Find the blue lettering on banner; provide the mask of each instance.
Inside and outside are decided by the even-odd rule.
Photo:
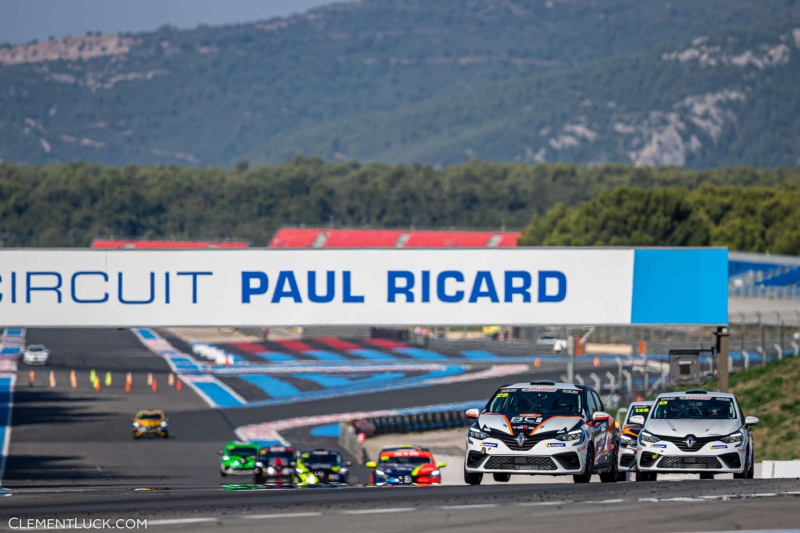
[[[103,297],[98,299],[82,299],[78,297],[76,289],[76,282],[79,276],[99,276],[103,278],[104,282],[108,283],[108,276],[105,272],[99,271],[85,271],[74,273],[71,278],[71,295],[73,302],[84,304],[104,303],[108,301],[108,293],[105,291]]]
[[[267,292],[269,285],[267,274],[263,272],[258,272],[244,271],[241,273],[242,285],[242,303],[251,303],[251,296],[258,295],[262,295]],[[253,285],[254,280],[258,285]]]
[[[424,303],[430,303],[430,271],[422,271],[422,296],[421,301]]]
[[[452,294],[447,294],[446,289],[446,283],[449,278],[459,283],[464,283],[464,277],[462,273],[458,271],[442,271],[437,277],[437,296],[440,301],[447,303],[457,303],[464,299],[464,291],[459,290]]]
[[[295,303],[302,303],[302,301],[295,277],[292,271],[280,271],[278,277],[275,290],[271,302],[274,303],[280,303],[281,299],[285,297],[289,297],[293,299]],[[288,289],[284,288],[288,283]]]
[[[364,296],[353,295],[351,291],[351,271],[343,271],[343,290],[344,294],[343,299],[343,303],[364,303],[365,299]]]
[[[414,296],[412,290],[414,286],[414,273],[407,271],[388,271],[388,303],[395,303],[397,296],[401,295],[404,296],[406,303],[414,303]],[[398,282],[402,280],[404,285],[398,287]]]
[[[27,272],[26,279],[27,288],[26,295],[26,302],[31,304],[31,291],[54,291],[57,295],[57,302],[62,303],[62,295],[60,290],[62,283],[62,277],[60,273],[56,272]],[[36,287],[32,286],[32,280],[34,276],[51,276],[56,278],[56,282],[55,286],[49,287]]]
[[[505,295],[504,302],[509,303],[513,303],[513,296],[518,294],[522,296],[522,301],[525,303],[531,303],[531,296],[529,291],[532,283],[532,278],[529,272],[523,271],[505,271]],[[515,286],[515,280],[521,280],[521,286]]]
[[[326,292],[324,296],[318,296],[316,288],[316,271],[308,271],[308,297],[310,302],[317,303],[328,303],[334,300],[335,294],[335,271],[326,271]]]
[[[470,303],[476,303],[479,298],[490,298],[492,303],[498,303],[499,301],[495,287],[490,272],[486,271],[478,271],[472,289],[469,300]],[[486,290],[483,290],[483,285],[486,284]]]
[[[566,277],[561,271],[540,271],[538,278],[538,302],[560,302],[565,299],[567,291],[567,282]],[[556,294],[547,294],[547,279],[555,279],[558,283],[558,289]]]
[[[134,305],[149,304],[153,302],[155,298],[155,272],[151,271],[149,275],[150,283],[150,295],[148,300],[125,300],[123,296],[123,272],[118,272],[118,299],[121,304]]]
[[[198,276],[213,276],[213,272],[202,271],[198,272],[177,272],[176,274],[179,276],[192,276],[192,303],[195,304],[197,303],[197,294]],[[167,273],[166,283],[167,293],[167,303],[169,303],[169,278]]]

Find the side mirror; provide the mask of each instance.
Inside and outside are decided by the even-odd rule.
[[[221,450],[219,450],[218,453],[218,455],[222,456],[223,454],[224,456],[224,452]]]
[[[368,461],[370,462],[366,462],[365,465],[368,468],[373,469],[377,468],[377,463],[374,461]]]
[[[438,462],[440,463],[437,463],[437,468],[445,468],[447,466],[446,463],[442,462]]]
[[[352,461],[346,460],[344,463],[344,465],[348,467],[353,465]]]
[[[745,419],[745,426],[749,427],[759,425],[760,421],[757,417],[753,416],[747,416]]]
[[[596,422],[607,422],[611,420],[611,416],[607,413],[600,411],[598,411],[593,414],[592,420]]]
[[[631,424],[644,425],[645,421],[644,416],[640,415],[633,415],[629,420]]]
[[[621,425],[619,420],[615,420],[615,429],[620,429],[620,427]]]
[[[475,408],[470,408],[472,409],[468,409],[465,413],[466,417],[472,419],[476,419],[479,417],[480,413],[479,409]]]

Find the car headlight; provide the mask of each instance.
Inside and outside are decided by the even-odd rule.
[[[583,436],[583,431],[580,429],[575,430],[556,436],[555,438],[560,441],[574,441],[581,440]]]
[[[385,477],[387,474],[381,470],[377,469],[374,471],[377,476]]]
[[[489,438],[489,434],[475,427],[470,427],[469,431],[469,435],[470,437],[475,439],[482,440]]]
[[[429,475],[429,477],[436,477],[440,476],[440,470],[433,470]]]
[[[623,446],[627,447],[633,445],[637,441],[631,437],[627,435],[621,435],[620,437],[620,441]]]
[[[160,424],[160,427],[165,428],[166,428],[168,424],[167,423],[166,421],[165,421]]]
[[[133,428],[137,428],[140,426],[135,422],[132,424]]]
[[[271,467],[267,467],[266,472],[269,474],[275,474],[276,471],[275,468]]]
[[[231,458],[230,457],[226,455],[224,455],[223,457],[222,455],[222,460],[227,461]]]
[[[743,441],[744,436],[740,429],[739,431],[733,433],[719,440],[725,443],[733,444],[737,444]]]
[[[639,438],[641,442],[655,443],[656,442],[660,441],[660,438],[647,431],[643,430],[640,433]]]

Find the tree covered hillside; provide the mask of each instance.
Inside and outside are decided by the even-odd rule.
[[[0,163],[0,229],[6,246],[87,246],[93,238],[103,236],[151,238],[244,238],[259,246],[267,245],[277,227],[288,224],[389,227],[521,228],[530,222],[532,215],[545,215],[545,226],[536,217],[534,236],[526,229],[526,243],[547,245],[546,239],[583,238],[584,225],[590,226],[591,243],[603,243],[611,228],[621,240],[636,232],[634,221],[626,218],[636,209],[653,207],[653,220],[659,220],[661,199],[642,204],[637,195],[649,194],[638,189],[621,194],[618,187],[654,188],[678,197],[671,203],[690,202],[688,190],[700,189],[699,196],[708,200],[701,222],[717,217],[735,224],[739,216],[746,227],[758,232],[760,225],[775,224],[765,217],[771,213],[794,220],[786,211],[797,199],[796,188],[800,180],[800,171],[792,169],[774,171],[740,167],[701,172],[674,168],[639,168],[612,164],[584,168],[569,164],[522,164],[474,162],[442,169],[418,165],[410,166],[348,163],[325,163],[320,158],[295,159],[286,164],[227,172],[219,168],[199,169],[174,166],[148,167],[106,167],[95,164],[73,163],[61,166],[29,167]],[[717,189],[730,192],[713,212],[714,193],[703,189],[711,184],[721,187],[740,186],[748,189]],[[732,228],[730,242],[738,249],[766,249],[759,240],[733,240],[739,234]],[[793,192],[783,204],[776,188],[753,189],[754,184],[785,187]],[[745,216],[756,205],[762,219]],[[601,222],[610,216],[620,228]],[[617,201],[619,194],[631,196],[628,202]],[[769,197],[782,209],[770,210]],[[725,216],[727,204],[737,207]],[[554,204],[561,202],[559,209],[547,212]]]
[[[351,158],[388,162],[415,161],[453,165],[475,156],[493,159],[595,161],[612,160],[645,164],[661,161],[696,166],[745,161],[755,164],[794,164],[796,142],[787,139],[777,150],[763,138],[737,160],[741,148],[752,144],[752,135],[741,136],[728,118],[714,142],[697,135],[703,149],[695,147],[680,160],[672,155],[630,158],[635,142],[652,142],[651,130],[666,127],[663,117],[648,122],[649,112],[666,113],[688,97],[730,91],[718,107],[751,130],[775,131],[774,137],[785,136],[796,113],[795,101],[785,95],[786,77],[797,53],[793,29],[800,26],[797,0],[671,0],[667,3],[620,0],[366,0],[332,5],[288,18],[240,25],[182,30],[166,27],[151,33],[63,38],[14,47],[0,45],[0,159],[18,163],[51,164],[78,159],[108,163],[228,165],[245,156],[259,162],[281,162],[300,152],[332,159]],[[702,60],[731,35],[737,35],[729,54],[737,69],[714,74]],[[643,141],[621,140],[595,124],[612,127],[641,128]],[[736,32],[780,25],[754,39]],[[528,88],[529,100],[520,103],[517,80]],[[545,138],[545,154],[531,138],[534,134]],[[764,89],[765,78],[774,78],[775,90]],[[612,101],[621,117],[610,117]],[[726,82],[712,83],[706,78],[719,76]],[[675,60],[661,59],[676,51]]]

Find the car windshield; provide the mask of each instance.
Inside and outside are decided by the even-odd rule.
[[[45,346],[41,345],[32,345],[28,346],[27,350],[31,352],[38,352],[45,351]]]
[[[140,413],[137,417],[138,420],[159,420],[163,418],[163,415],[155,413]]]
[[[235,448],[226,450],[226,454],[230,457],[250,457],[256,455],[257,451],[257,448]]]
[[[417,465],[429,464],[433,462],[432,457],[416,456],[400,456],[382,455],[380,458],[380,464],[385,464]]]
[[[582,399],[579,389],[559,389],[552,387],[533,387],[518,389],[500,389],[486,407],[488,412],[509,415],[534,414],[538,416],[543,414],[554,415],[580,415],[582,411]]]
[[[627,417],[626,424],[631,423],[630,418],[637,415],[642,416],[646,419],[651,410],[651,405],[633,405],[630,409]]]
[[[271,452],[263,453],[262,451],[261,460],[262,462],[268,465],[274,466],[278,465],[283,466],[290,466],[291,463],[295,462],[295,455],[291,452]]]
[[[303,460],[305,463],[316,464],[325,464],[334,465],[342,463],[341,455],[334,452],[309,452],[302,455]]]
[[[659,399],[649,418],[654,419],[737,419],[736,409],[732,398],[726,397],[700,396],[679,396]]]

